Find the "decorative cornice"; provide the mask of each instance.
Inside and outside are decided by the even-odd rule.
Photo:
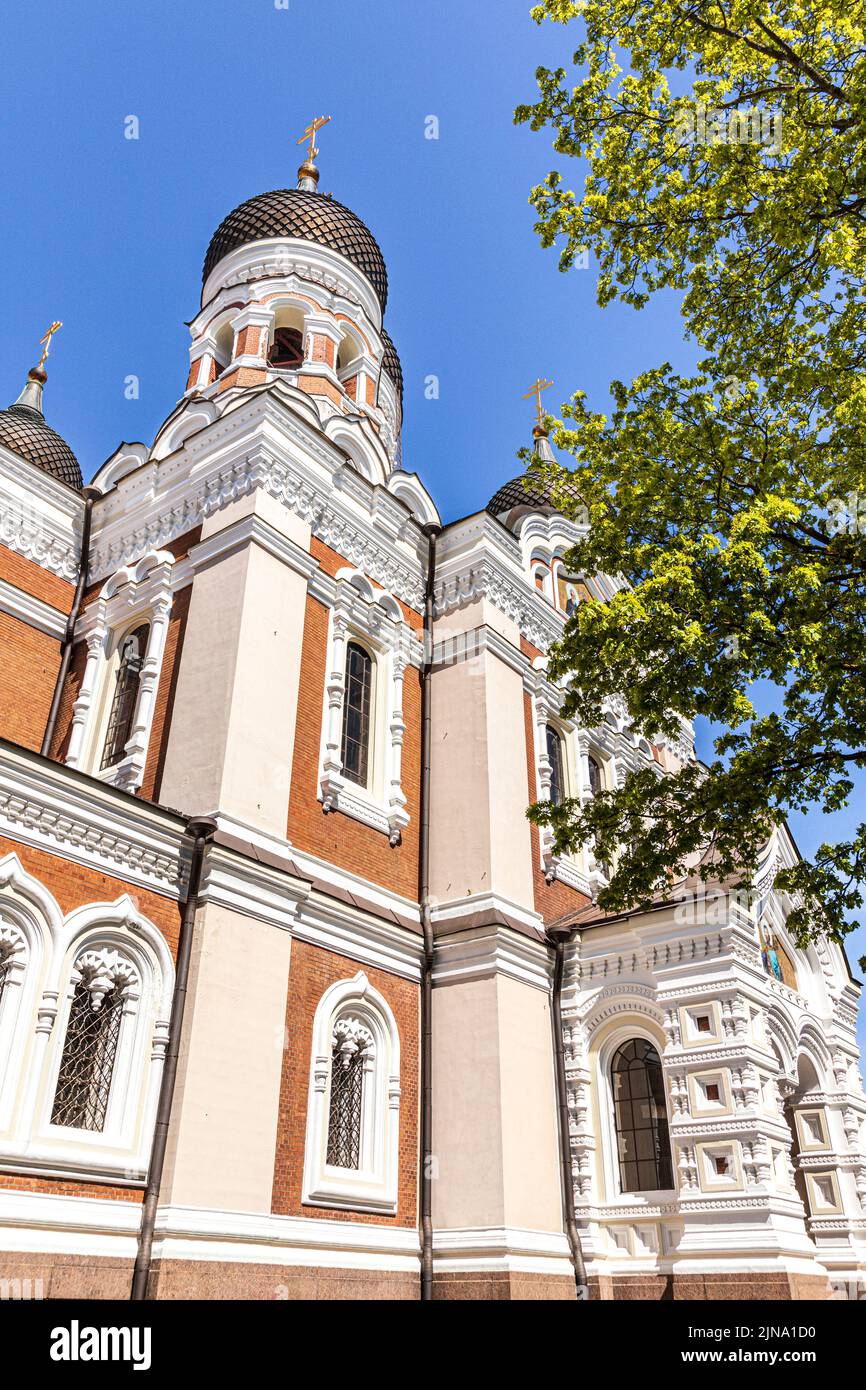
[[[12,839],[117,876],[126,881],[176,899],[182,887],[185,859],[183,854],[184,824],[180,818],[117,792],[94,779],[86,779],[58,764],[50,764],[0,740],[0,829]]]

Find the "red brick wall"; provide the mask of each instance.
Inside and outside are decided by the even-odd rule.
[[[272,1208],[274,1213],[414,1227],[417,1219],[418,1127],[419,1087],[419,991],[416,984],[380,970],[363,967],[372,985],[383,995],[395,1015],[400,1039],[400,1117],[398,1207],[394,1216],[304,1206],[301,1202],[313,1018],[324,991],[338,980],[355,977],[360,968],[358,962],[296,940],[292,945],[286,1017],[286,1038],[281,1089]]]
[[[323,709],[328,621],[328,609],[309,596],[306,605],[302,654],[303,679],[300,684],[287,833],[289,840],[300,848],[411,899],[418,900],[418,827],[420,784],[420,685],[417,669],[407,668],[402,696],[405,727],[402,762],[402,782],[411,823],[403,830],[402,843],[392,848],[386,835],[340,812],[324,814],[318,796],[318,775]]]
[[[60,640],[47,634],[12,616],[0,612],[0,735],[27,748],[38,750],[42,741],[60,661]],[[68,615],[71,606],[74,590],[71,584],[5,547],[0,546],[0,577],[13,586]]]
[[[143,1201],[143,1189],[129,1188],[75,1180],[64,1180],[0,1173],[0,1191],[6,1190],[23,1192],[48,1193],[52,1195],[128,1201],[139,1204]]]

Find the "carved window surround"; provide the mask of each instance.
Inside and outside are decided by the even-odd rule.
[[[75,701],[66,762],[68,766],[85,769],[109,784],[133,793],[140,786],[143,778],[172,605],[172,569],[175,558],[167,551],[151,551],[133,566],[120,569],[106,583],[84,622],[87,659],[79,693]],[[149,625],[148,643],[142,664],[134,720],[123,758],[102,773],[98,770],[110,700],[112,679],[116,671],[119,643],[125,633],[145,620]]]
[[[399,1151],[400,1045],[396,1022],[390,1007],[361,971],[355,977],[334,983],[322,996],[314,1017],[302,1199],[305,1204],[352,1210],[393,1214],[397,1211]],[[347,1029],[363,1037],[365,1044],[359,1167],[351,1169],[336,1167],[327,1163],[331,1073],[335,1041],[344,1035]]]
[[[376,590],[359,571],[343,570],[337,576],[336,594],[329,621],[324,710],[320,753],[319,796],[325,812],[340,811],[387,835],[392,846],[397,844],[410,819],[402,783],[402,751],[405,729],[403,714],[403,682],[412,654],[412,633],[395,598],[383,590]],[[374,665],[370,728],[370,748],[368,786],[360,786],[344,776],[341,755],[347,645],[356,639],[372,654]]]
[[[124,894],[113,903],[93,903],[64,916],[54,897],[9,854],[0,861],[0,946],[12,950],[14,966],[0,1000],[0,1159],[7,1171],[141,1181],[145,1179],[168,1032],[174,976],[173,963],[165,939]],[[99,1132],[52,1124],[52,1111],[72,998],[82,978],[102,996],[119,984],[122,990],[122,1016],[103,1127]]]

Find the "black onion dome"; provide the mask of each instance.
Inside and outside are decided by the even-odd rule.
[[[0,443],[11,452],[79,492],[83,484],[82,473],[76,457],[69,445],[52,429],[47,425],[40,411],[24,404],[15,404],[0,412]]]
[[[487,504],[486,510],[495,516],[519,506],[542,507],[547,511],[556,510],[551,498],[551,491],[547,486],[543,486],[533,479],[531,486],[527,485],[527,480],[525,474],[504,484],[496,493]]]
[[[397,389],[398,397],[402,404],[403,390],[403,376],[401,364],[395,345],[387,332],[383,327],[381,334],[384,347],[382,370],[387,373]]]
[[[211,239],[204,262],[203,284],[220,260],[239,247],[259,241],[277,238],[289,238],[310,241],[326,247],[342,255],[368,278],[384,311],[387,299],[387,271],[380,248],[367,226],[350,210],[332,198],[316,192],[294,188],[274,190],[255,196],[236,207],[221,223]]]

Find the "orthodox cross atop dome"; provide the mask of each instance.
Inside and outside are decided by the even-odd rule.
[[[322,116],[312,119],[301,137],[295,142],[300,145],[309,140],[309,149],[305,160],[298,170],[298,188],[308,191],[315,191],[318,182],[319,172],[315,164],[315,159],[319,153],[319,149],[316,145],[315,138],[318,131],[331,120],[331,116]]]
[[[40,340],[40,345],[44,345],[38,367],[39,370],[43,369],[49,352],[53,335],[63,326],[61,321],[54,321],[44,335]]]
[[[532,431],[536,437],[547,434],[544,425],[544,414],[541,397],[543,391],[554,385],[552,380],[538,378],[523,396],[524,400],[534,396],[536,403],[536,423]]]

